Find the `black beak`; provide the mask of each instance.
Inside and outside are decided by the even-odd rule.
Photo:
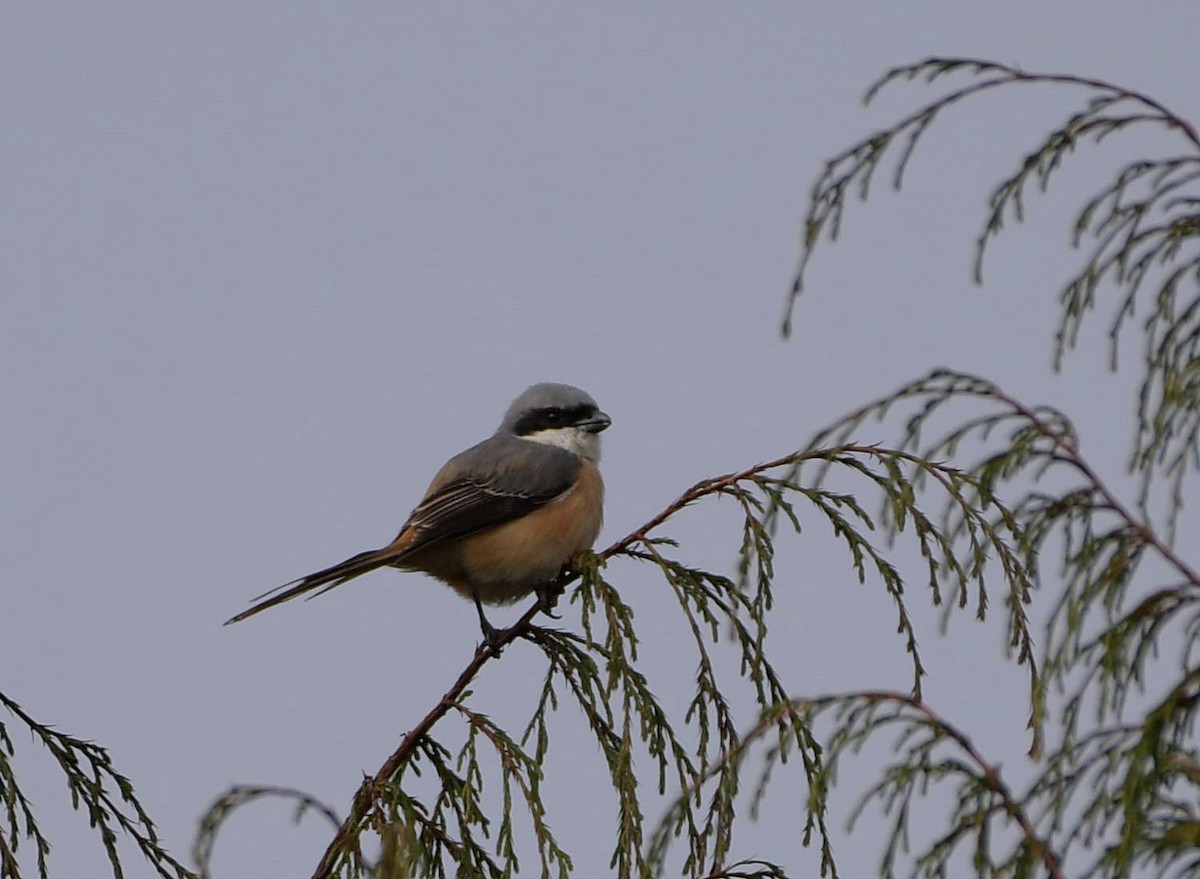
[[[611,424],[611,418],[603,412],[597,411],[591,419],[580,423],[577,426],[591,433],[599,433],[608,428]]]

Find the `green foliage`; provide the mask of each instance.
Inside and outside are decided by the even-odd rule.
[[[884,850],[883,873],[890,876],[906,838],[912,800],[930,787],[950,785],[958,804],[946,833],[913,859],[914,875],[943,875],[955,848],[973,839],[970,863],[978,876],[1067,875],[1124,877],[1145,869],[1159,875],[1184,875],[1200,866],[1194,728],[1200,673],[1195,663],[1200,630],[1200,574],[1174,545],[1186,480],[1200,460],[1200,251],[1196,248],[1200,199],[1200,141],[1192,124],[1146,95],[1082,77],[1032,74],[1004,65],[962,59],[934,59],[890,71],[869,89],[867,99],[898,81],[919,79],[931,85],[952,74],[970,79],[830,160],[814,188],[793,299],[802,289],[803,274],[822,235],[836,239],[850,193],[867,198],[872,177],[890,151],[896,154],[893,182],[898,188],[913,150],[941,111],[990,89],[1019,85],[1064,86],[1088,91],[1084,105],[1046,136],[993,192],[977,246],[976,277],[981,280],[985,249],[1007,218],[1024,219],[1024,197],[1032,184],[1042,191],[1076,147],[1132,128],[1155,127],[1183,138],[1185,153],[1128,162],[1084,204],[1075,223],[1073,243],[1087,252],[1082,269],[1060,289],[1060,323],[1055,336],[1056,366],[1077,342],[1084,318],[1113,290],[1109,334],[1114,370],[1119,340],[1140,305],[1144,353],[1134,411],[1137,432],[1128,465],[1140,488],[1127,502],[1088,464],[1068,416],[1049,408],[1026,406],[984,380],[940,370],[853,415],[839,430],[849,434],[863,417],[910,403],[902,447],[924,458],[963,458],[965,448],[985,450],[965,471],[989,492],[1008,497],[1016,552],[1050,600],[1041,675],[1033,674],[1032,722],[1036,732],[1052,717],[1055,739],[1043,756],[1035,738],[1036,774],[1023,793],[1014,793],[965,736],[920,701],[897,694],[859,694],[802,702],[807,723],[834,716],[826,769],[886,727],[903,730],[896,759],[867,798],[879,800],[894,822]],[[920,439],[931,419],[974,397],[994,410],[982,416],[951,416],[952,429],[930,443]],[[1160,479],[1169,486],[1161,507],[1166,532],[1156,530],[1151,502]],[[1017,830],[1005,851],[993,830],[999,821]],[[1166,645],[1179,645],[1177,662],[1163,661]]]
[[[0,704],[28,730],[34,740],[41,744],[57,765],[66,781],[73,808],[86,814],[90,825],[96,832],[107,856],[113,877],[120,879],[126,875],[118,845],[123,836],[134,844],[159,876],[169,879],[195,879],[195,875],[171,856],[162,845],[154,824],[135,796],[131,782],[114,768],[108,752],[99,745],[57,731],[37,721],[12,700],[0,692]],[[0,877],[15,879],[28,875],[48,879],[51,841],[38,824],[30,801],[19,786],[11,761],[17,750],[5,723],[0,722],[0,800],[4,813],[3,825],[0,829]],[[23,872],[20,858],[21,848],[26,843],[33,844],[37,874]]]
[[[1121,132],[1163,129],[1182,141],[1183,152],[1152,158],[1139,157],[1121,166],[1112,182],[1097,189],[1078,212],[1073,231],[1073,245],[1087,252],[1082,267],[1060,289],[1061,318],[1055,334],[1056,366],[1076,343],[1086,315],[1095,310],[1104,287],[1116,288],[1108,332],[1114,369],[1120,338],[1139,307],[1150,310],[1142,320],[1143,361],[1136,411],[1136,433],[1129,469],[1141,479],[1138,505],[1145,518],[1156,481],[1165,477],[1169,491],[1166,507],[1168,530],[1173,533],[1189,466],[1200,460],[1200,303],[1195,294],[1200,275],[1200,137],[1192,123],[1147,95],[1095,79],[1065,75],[1034,74],[1006,65],[972,59],[935,58],[891,70],[868,88],[866,102],[899,82],[919,80],[932,85],[948,78],[968,78],[967,84],[946,90],[941,96],[830,159],[814,185],[806,221],[803,255],[793,288],[792,305],[803,287],[804,272],[822,236],[836,240],[851,193],[867,199],[874,176],[889,154],[895,154],[891,183],[899,189],[913,151],[939,115],[965,100],[1002,87],[1051,86],[1085,90],[1087,101],[1024,155],[1014,172],[993,189],[976,248],[976,280],[981,282],[987,245],[1003,228],[1005,217],[1024,220],[1026,197],[1031,187],[1045,193],[1055,174],[1080,144],[1100,142]]]
[[[207,809],[202,819],[192,853],[200,879],[207,879],[212,875],[211,863],[218,831],[233,812],[259,800],[270,799],[280,799],[294,804],[294,819],[297,824],[310,812],[321,815],[336,829],[342,824],[334,811],[302,791],[272,786],[239,785],[229,789]]]

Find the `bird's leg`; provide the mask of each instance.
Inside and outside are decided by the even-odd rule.
[[[561,619],[561,615],[553,612],[559,598],[562,594],[564,589],[560,581],[556,580],[536,585],[535,590],[538,600],[539,610],[554,619]]]
[[[590,563],[594,568],[596,556],[588,550],[582,550],[566,562],[555,579],[540,584],[535,587],[535,591],[538,598],[539,608],[542,612],[554,619],[561,619],[561,615],[553,612],[559,599],[565,592],[566,582],[582,574],[586,565]]]
[[[478,614],[485,645],[492,651],[494,655],[499,656],[502,648],[500,643],[500,639],[505,630],[494,627],[487,619],[480,600],[478,594],[473,592],[474,603]]]

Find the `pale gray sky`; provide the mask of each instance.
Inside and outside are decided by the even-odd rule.
[[[1051,200],[1033,204],[1031,225],[999,241],[983,292],[969,284],[970,253],[987,191],[1079,96],[1027,89],[951,113],[918,152],[906,190],[851,213],[843,241],[817,256],[789,343],[777,334],[809,187],[824,159],[929,94],[913,86],[863,111],[861,91],[883,69],[936,54],[983,56],[1037,70],[1085,73],[1140,88],[1196,119],[1194,53],[1200,6],[1192,3],[956,2],[437,5],[290,2],[70,3],[11,0],[0,15],[0,243],[6,271],[0,307],[0,454],[5,462],[0,548],[8,565],[0,643],[0,688],[40,719],[109,746],[178,855],[185,855],[201,810],[233,782],[302,787],[344,812],[354,788],[453,681],[478,637],[471,606],[420,576],[386,572],[229,629],[219,623],[264,589],[388,540],[445,457],[490,433],[510,399],[532,381],[566,381],[588,389],[615,420],[606,436],[607,542],[647,519],[697,479],[786,453],[835,417],[937,365],[985,374],[1026,398],[1069,407],[1103,465],[1118,462],[1128,432],[1105,427],[1128,413],[1094,343],[1062,378],[1048,372],[1055,288],[1077,258],[1067,251],[1067,213],[1081,184],[1109,178],[1111,164],[1084,155]],[[784,550],[776,654],[798,696],[857,686],[907,687],[903,653],[883,591],[856,587],[840,550],[816,527]],[[928,627],[929,698],[1007,762],[1021,760],[1023,672],[1000,668],[1001,626],[960,620],[944,643]],[[549,794],[555,825],[584,877],[605,874],[613,814],[599,755],[564,710]],[[236,819],[219,843],[217,877],[308,875],[329,835],[316,820],[293,828],[284,808],[259,806]],[[82,820],[64,817],[66,795],[45,758],[22,737],[19,768],[53,837],[55,876],[98,875],[105,861]],[[609,572],[644,622],[646,668],[670,682],[673,601],[650,573],[622,563]],[[477,707],[516,723],[543,669],[531,648],[515,646],[478,681]],[[696,563],[730,567],[738,544],[726,509],[697,508],[671,529]],[[813,862],[789,823],[739,836],[739,850],[804,868]],[[869,821],[841,854],[848,872],[876,863]],[[799,809],[801,791],[783,786],[774,802]],[[839,828],[853,797],[845,794],[833,816]],[[131,876],[148,875],[131,851]]]

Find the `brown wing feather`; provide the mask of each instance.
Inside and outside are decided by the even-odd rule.
[[[451,483],[423,501],[412,513],[395,540],[383,551],[392,551],[392,563],[402,562],[404,557],[448,541],[462,538],[525,516],[562,494],[563,490],[541,495],[527,495],[505,492],[475,480],[468,479]]]

